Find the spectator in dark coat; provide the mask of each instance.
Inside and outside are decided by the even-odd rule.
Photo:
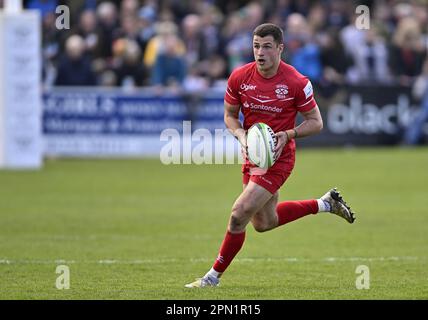
[[[60,59],[58,66],[58,70],[55,85],[62,86],[89,86],[96,85],[96,78],[91,66],[91,61],[85,52],[85,43],[81,36],[73,35],[66,40],[66,52]]]
[[[390,57],[389,61],[390,67],[393,73],[397,78],[400,85],[405,86],[412,86],[414,81],[421,73],[424,60],[426,53],[426,49],[424,46],[424,40],[422,35],[420,26],[417,21],[410,17],[406,18],[403,18],[399,23],[393,38],[393,43],[390,49]]]
[[[147,70],[142,62],[142,57],[141,50],[137,42],[132,40],[124,39],[120,39],[117,41],[123,41],[124,48],[115,71],[117,78],[117,85],[122,87],[131,88],[140,87],[147,84],[148,74]]]

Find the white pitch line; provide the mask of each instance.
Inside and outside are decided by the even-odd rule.
[[[192,258],[188,260],[187,259],[171,258],[167,258],[163,259],[152,259],[130,260],[109,259],[95,260],[66,260],[62,259],[52,260],[43,260],[19,259],[15,260],[11,259],[0,259],[0,265],[21,264],[56,264],[54,265],[63,264],[100,264],[104,265],[119,264],[137,265],[148,264],[159,264],[183,262],[198,263],[213,262],[215,258]],[[234,260],[235,262],[240,263],[267,262],[283,262],[288,263],[311,262],[326,262],[330,263],[345,262],[354,262],[358,261],[367,262],[373,262],[377,261],[381,262],[404,261],[419,261],[426,260],[428,257],[402,256],[392,256],[388,257],[328,257],[317,259],[299,258],[295,257],[273,258],[239,258]]]

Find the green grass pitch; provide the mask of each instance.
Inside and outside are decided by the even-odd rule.
[[[317,198],[336,185],[357,213],[357,221],[352,225],[334,215],[324,214],[309,216],[267,233],[257,233],[249,225],[245,245],[223,277],[221,287],[204,290],[185,289],[184,284],[202,276],[212,265],[223,237],[232,204],[241,191],[240,165],[162,165],[159,160],[47,160],[42,171],[0,171],[0,299],[310,299],[428,299],[428,149],[377,148],[373,149],[298,149],[295,171],[281,190],[280,200]],[[55,285],[58,276],[55,272],[58,265],[68,265],[70,272],[70,290],[58,290]],[[356,267],[364,264],[370,269],[370,289],[358,290],[355,283],[358,276]]]

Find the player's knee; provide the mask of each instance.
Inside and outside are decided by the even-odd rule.
[[[250,220],[252,215],[254,214],[254,209],[249,204],[237,201],[234,205],[233,204],[231,217],[229,223],[229,230],[233,232],[239,232],[246,229],[245,228],[246,226]]]
[[[232,208],[232,215],[234,215],[238,217],[242,217],[240,216],[246,217],[251,216],[254,210],[247,204],[242,203],[238,202],[237,204],[236,202]]]
[[[244,230],[246,226],[246,221],[241,217],[236,216],[232,214],[232,215],[229,222],[229,231],[234,232],[239,232]]]

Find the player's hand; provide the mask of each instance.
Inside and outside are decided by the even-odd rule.
[[[274,151],[275,151],[275,159],[278,159],[280,156],[282,152],[284,147],[288,141],[286,133],[284,131],[280,131],[276,133],[275,134],[275,135],[277,139],[276,147]]]
[[[235,135],[241,145],[241,151],[244,158],[245,159],[249,158],[248,157],[248,153],[247,138],[247,134],[245,130],[243,129],[238,129],[235,131]]]

